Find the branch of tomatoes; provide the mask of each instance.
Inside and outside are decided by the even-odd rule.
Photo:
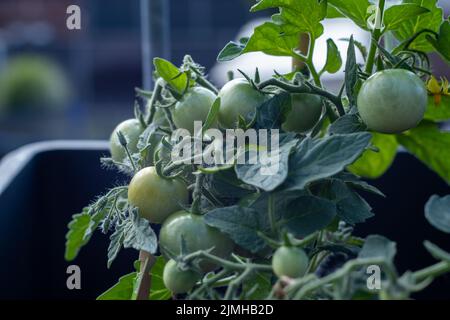
[[[350,36],[347,58],[345,80],[337,96],[322,87],[321,77],[325,72],[334,73],[343,65],[334,41],[327,41],[328,53],[326,65],[318,73],[312,61],[316,40],[321,33],[320,23],[326,2],[311,1],[312,10],[304,19],[317,19],[299,29],[307,32],[311,40],[308,53],[294,51],[298,40],[297,34],[290,49],[283,46],[292,39],[281,28],[285,23],[283,13],[295,14],[294,3],[287,3],[276,24],[266,23],[256,28],[253,36],[238,44],[226,45],[220,56],[231,57],[250,51],[264,51],[252,37],[277,35],[268,42],[276,45],[268,53],[296,57],[307,66],[312,79],[306,79],[298,74],[278,75],[261,83],[258,69],[253,79],[243,73],[245,79],[232,79],[219,90],[206,78],[203,68],[186,55],[180,68],[163,59],[155,58],[156,84],[153,92],[136,91],[146,102],[145,112],[135,107],[136,119],[128,120],[118,126],[111,137],[111,158],[108,163],[133,176],[127,189],[129,195],[105,201],[110,214],[105,215],[97,207],[74,217],[68,242],[79,249],[85,242],[96,223],[110,224],[113,231],[108,256],[110,264],[121,247],[132,247],[156,254],[157,246],[168,261],[156,271],[169,291],[165,296],[187,294],[189,298],[252,298],[263,287],[261,298],[309,298],[352,299],[357,294],[352,288],[364,279],[363,267],[370,263],[377,263],[387,277],[380,292],[369,293],[370,298],[378,294],[379,298],[407,298],[413,292],[423,289],[434,277],[449,271],[448,256],[435,248],[431,250],[442,261],[415,273],[398,276],[393,266],[394,244],[385,238],[374,236],[362,240],[351,235],[353,230],[340,220],[353,224],[362,222],[371,216],[370,207],[353,189],[357,186],[366,191],[381,194],[345,170],[365,150],[381,150],[368,144],[367,126],[374,132],[395,133],[414,128],[421,119],[426,92],[419,76],[428,73],[429,64],[426,55],[413,47],[424,31],[412,36],[397,52],[386,50],[379,42],[382,34],[381,27],[372,29],[373,39],[365,71],[356,63],[355,46],[364,54],[363,46]],[[170,156],[175,142],[167,138],[179,128],[192,132],[192,123],[195,119],[205,122],[201,134],[214,126],[222,134],[226,129],[241,128],[279,129],[284,135],[298,139],[286,151],[285,175],[267,187],[265,179],[255,180],[255,171],[240,171],[237,165],[212,167],[203,164],[186,165],[172,161]],[[375,109],[391,104],[408,105],[409,110],[385,119],[386,111],[370,114]],[[294,220],[309,214],[325,221],[306,220],[286,226],[283,219]],[[257,201],[246,196],[267,197],[267,205],[252,207]],[[375,21],[382,24],[384,1],[380,1]],[[322,106],[325,101],[331,125],[323,131],[325,116]],[[363,143],[346,157],[336,152]],[[143,291],[142,270],[132,285]],[[149,222],[162,224],[158,240]],[[292,194],[283,189],[290,183],[296,193],[295,202],[290,203]],[[292,207],[302,214],[284,216]],[[335,212],[349,205],[350,213]],[[376,57],[378,71],[371,76]],[[255,6],[274,5],[263,0]],[[214,288],[226,286],[225,295]],[[360,17],[347,14],[364,26]],[[275,190],[281,191],[283,201],[279,201]],[[200,136],[186,139],[195,144]],[[320,213],[335,214],[331,220]],[[303,176],[318,175],[305,182]],[[301,226],[316,228],[306,232]],[[376,100],[385,96],[390,97],[387,101]],[[431,32],[438,40],[443,35]],[[196,237],[201,234],[201,243]]]

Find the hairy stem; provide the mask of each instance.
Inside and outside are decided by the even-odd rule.
[[[146,123],[148,125],[152,122],[156,113],[156,109],[155,107],[156,101],[158,101],[160,97],[162,89],[162,80],[158,79],[155,84],[154,90],[149,102],[148,107]]]
[[[195,187],[193,193],[193,202],[191,208],[191,213],[196,214],[201,214],[201,205],[202,187],[204,178],[204,174],[200,173],[196,174]]]
[[[244,263],[244,264],[232,262],[228,260],[223,259],[213,255],[206,251],[197,251],[187,255],[182,259],[188,262],[199,258],[206,259],[214,263],[218,264],[227,269],[241,271],[246,269],[251,268],[256,271],[271,271],[272,269],[271,265],[258,264],[252,263]]]

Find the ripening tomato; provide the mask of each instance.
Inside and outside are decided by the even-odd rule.
[[[125,159],[126,155],[126,151],[120,143],[118,137],[117,132],[121,132],[125,137],[127,141],[127,146],[131,154],[138,152],[137,144],[140,136],[144,130],[144,129],[138,119],[129,119],[120,123],[113,131],[110,138],[110,148],[111,156],[114,161],[121,162]]]
[[[286,120],[282,125],[282,129],[286,131],[292,132],[303,133],[308,131],[313,128],[320,118],[322,111],[322,100],[320,96],[312,94],[303,93],[299,94],[291,94],[292,109],[286,116]]]
[[[194,132],[194,121],[200,121],[204,123],[207,117],[208,113],[216,98],[216,95],[211,91],[203,87],[193,87],[188,90],[181,99],[181,100],[177,102],[172,112],[173,121],[177,127],[187,129],[192,135]]]
[[[163,271],[163,281],[166,288],[175,294],[186,293],[190,291],[194,286],[199,279],[199,274],[194,271],[190,270],[182,270],[178,268],[176,261],[170,259],[166,264]]]
[[[228,258],[232,251],[235,244],[224,234],[217,229],[209,226],[203,221],[203,216],[194,214],[184,211],[180,211],[175,213],[166,219],[161,228],[159,238],[161,250],[166,251],[176,255],[180,255],[181,242],[182,236],[185,241],[187,252],[190,253],[200,250],[207,250],[214,248],[210,253],[223,258]],[[209,262],[203,261],[199,264],[203,271],[209,271],[215,269],[217,266]]]
[[[220,91],[218,95],[221,99],[218,119],[221,126],[225,128],[237,128],[239,116],[248,122],[250,122],[255,113],[257,107],[263,103],[266,99],[266,95],[258,91],[245,79],[241,78],[237,78],[226,83]]]
[[[131,181],[128,190],[128,199],[131,204],[138,208],[139,215],[144,218],[153,223],[161,223],[171,214],[181,209],[188,201],[188,191],[184,182],[178,179],[166,179],[159,176],[156,171],[155,167],[146,167],[137,172]]]
[[[278,277],[285,276],[292,278],[297,278],[302,276],[306,273],[308,266],[309,262],[309,258],[303,250],[299,248],[293,247],[282,246],[277,249],[274,254],[272,258],[272,265],[274,272]]]
[[[423,118],[427,103],[427,92],[424,83],[418,76],[411,72],[403,69],[390,69],[375,73],[364,82],[359,92],[357,100],[358,108],[361,117],[364,122],[371,130],[383,133],[399,133],[412,128],[416,126]]]

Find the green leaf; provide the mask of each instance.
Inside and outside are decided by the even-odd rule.
[[[367,12],[368,8],[371,4],[368,0],[328,0],[328,4],[334,7],[341,13],[352,20],[360,27],[363,29],[368,30],[367,23],[366,21],[368,16]]]
[[[343,180],[341,181],[343,181],[350,186],[357,189],[375,194],[384,197],[386,196],[377,188],[360,179],[356,176],[349,172],[342,172],[332,178]]]
[[[359,117],[355,114],[347,114],[345,115],[340,117],[331,124],[328,128],[328,130],[331,135],[334,134],[345,134],[358,132],[362,131],[366,129],[366,126],[360,121]]]
[[[235,243],[248,250],[254,253],[258,252],[266,246],[265,241],[257,234],[266,230],[268,226],[265,218],[257,211],[253,209],[236,206],[229,207],[217,208],[207,213],[204,217],[204,221],[209,225],[218,229],[224,233],[228,234]]]
[[[378,152],[368,149],[363,154],[358,160],[348,167],[348,170],[357,175],[368,178],[375,179],[383,175],[389,168],[392,164],[396,156],[398,145],[398,143],[394,135],[382,134],[373,132],[372,137],[371,144],[379,150]]]
[[[377,235],[369,235],[365,240],[365,242],[361,250],[358,255],[358,258],[377,258],[377,257],[386,259],[387,262],[392,263],[396,253],[396,243],[391,241],[383,236]]]
[[[255,129],[281,129],[281,126],[284,121],[287,114],[291,109],[291,95],[285,92],[280,94],[275,95],[271,98],[266,101],[259,106],[256,111],[256,116]]]
[[[297,35],[301,32],[305,32],[309,33],[312,39],[317,39],[323,32],[323,27],[320,22],[326,17],[327,11],[327,1],[307,0],[261,0],[251,8],[251,12],[253,12],[269,8],[280,7],[280,14],[273,16],[273,20],[279,23],[281,22],[285,33]]]
[[[450,159],[450,132],[443,132],[439,130],[436,124],[428,122],[422,122],[419,126],[404,133],[397,135],[397,140],[402,145],[430,168],[437,173],[448,183],[450,183],[450,161],[447,160]]]
[[[130,300],[132,296],[135,283],[137,276],[137,272],[133,272],[121,277],[117,283],[98,297],[97,296],[97,300]]]
[[[166,300],[170,299],[172,295],[170,291],[165,287],[163,280],[163,272],[165,264],[165,260],[162,256],[158,256],[156,261],[154,265],[152,266],[151,271],[151,284],[149,300]]]
[[[255,28],[253,33],[242,52],[241,53],[260,51],[270,55],[279,56],[288,56],[297,57],[293,49],[297,47],[298,43],[298,34],[285,34],[281,26],[271,22],[266,22]]]
[[[344,15],[340,12],[334,7],[332,5],[328,5],[327,8],[327,13],[326,18],[329,19],[341,18],[345,18],[345,15]]]
[[[398,26],[394,32],[394,34],[401,42],[409,39],[422,30],[427,29],[437,32],[442,22],[443,12],[442,8],[437,7],[437,0],[403,0],[402,4],[416,4],[429,10],[431,12],[422,14],[416,17],[403,22]],[[425,34],[422,34],[416,38],[409,47],[411,49],[427,52],[433,51],[433,46],[428,41]]]
[[[345,68],[345,87],[347,96],[349,100],[351,106],[356,106],[356,97],[355,86],[358,80],[358,70],[357,66],[356,59],[355,47],[353,39],[353,35],[352,35],[349,42],[347,52],[347,58]]]
[[[203,133],[207,130],[215,123],[218,116],[219,111],[220,107],[220,97],[217,97],[211,107],[209,111],[206,119],[205,122],[202,127],[202,131]]]
[[[342,65],[342,61],[340,53],[336,45],[332,39],[327,39],[327,55],[326,62],[324,68],[324,70],[331,74],[338,72]]]
[[[424,119],[430,120],[435,122],[439,122],[446,121],[450,119],[450,96],[442,95],[441,96],[441,100],[439,104],[436,104],[433,96],[429,96],[426,111],[424,117]]]
[[[137,287],[138,272],[133,272],[121,277],[117,283],[98,297],[97,300],[132,300],[135,298]],[[166,300],[170,298],[171,294],[169,290],[165,288],[162,277],[165,261],[162,256],[158,256],[155,263],[151,269],[150,273],[151,275],[151,285],[149,299],[152,300]]]
[[[160,58],[154,58],[153,62],[155,67],[155,69],[159,76],[165,80],[171,87],[180,93],[184,92],[184,91],[187,86],[188,82],[188,78],[186,74],[181,72],[177,67],[170,62],[164,59]]]
[[[228,61],[233,59],[237,57],[241,54],[245,47],[249,39],[248,37],[240,38],[238,42],[230,41],[219,53],[217,59],[219,61]]]
[[[285,229],[297,237],[304,237],[316,231],[324,228],[330,224],[334,219],[337,213],[336,206],[334,203],[326,199],[307,195],[309,196],[302,196],[291,202],[283,213],[280,223],[281,227]]]
[[[426,34],[426,38],[447,63],[450,64],[450,20],[448,19],[444,21],[443,21],[439,29],[439,32],[437,38],[434,37]]]
[[[337,212],[337,216],[342,220],[350,224],[362,223],[373,216],[372,210],[369,204],[360,196],[355,192],[342,180],[332,179],[333,180],[326,181],[322,187],[319,195],[332,201],[336,204]]]
[[[371,137],[370,133],[364,132],[345,135],[333,135],[322,139],[314,140],[308,138],[302,141],[296,152],[291,156],[289,164],[289,174],[283,186],[285,190],[302,190],[308,183],[325,178],[329,177],[341,171],[347,166],[355,161],[362,153],[369,144]]]
[[[255,163],[237,164],[235,170],[238,178],[244,182],[259,188],[265,191],[272,191],[280,185],[286,180],[288,173],[288,164],[291,151],[299,141],[296,139],[291,139],[285,143],[280,143],[278,150],[267,151],[267,157],[262,158],[258,152],[256,151],[249,152],[249,158],[247,162],[250,162],[254,159],[256,159]]]
[[[425,216],[429,223],[439,230],[444,231],[442,232],[450,233],[450,195],[442,197],[436,195],[432,195],[425,205]]]
[[[364,60],[366,60],[368,55],[367,48],[360,42],[354,39],[353,40],[354,44],[358,49],[360,52]],[[340,38],[339,40],[348,42],[352,39],[350,38]]]
[[[155,233],[151,226],[149,221],[141,217],[136,214],[131,217],[132,222],[128,224],[125,230],[125,235],[123,243],[124,248],[133,248],[137,250],[142,250],[154,254],[157,249],[157,238]]]
[[[110,239],[110,241],[107,252],[107,267],[109,268],[117,256],[119,252],[123,245],[124,237],[124,232],[123,227],[119,227],[111,234]]]
[[[130,209],[128,217],[117,226],[110,238],[110,244],[108,248],[108,260],[107,265],[109,269],[123,245],[124,248],[133,248],[137,250],[143,250],[152,254],[156,252],[157,248],[157,238],[148,220],[141,218],[137,213],[137,209],[132,210]]]
[[[398,28],[404,22],[410,19],[415,18],[422,14],[430,12],[427,8],[422,7],[418,4],[412,3],[403,3],[405,4],[394,5],[385,10],[383,21],[386,29],[389,30],[394,30]]]
[[[72,220],[68,225],[69,230],[66,235],[65,256],[66,261],[71,261],[75,259],[81,248],[83,246],[87,243],[89,239],[84,239],[85,232],[89,227],[91,220],[91,216],[87,212],[88,208],[84,208],[82,213],[73,215]]]

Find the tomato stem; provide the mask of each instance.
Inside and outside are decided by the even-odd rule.
[[[311,40],[313,41],[310,41],[310,46],[308,56],[306,63],[310,71],[313,78],[314,82],[318,87],[322,88],[321,79],[320,81],[320,76],[317,71],[314,65],[313,61],[313,57],[315,46],[315,40]]]
[[[372,30],[371,44],[365,70],[365,73],[371,74],[372,72],[375,60],[375,57],[377,49],[377,45],[380,39],[382,33],[381,31],[383,19],[384,8],[385,4],[385,0],[379,0],[379,4],[378,7],[380,18],[379,16],[379,21],[374,22],[376,23],[373,32]],[[377,23],[381,23],[378,26]]]
[[[200,173],[196,174],[195,187],[193,193],[193,202],[191,208],[191,213],[194,214],[201,214],[201,205],[202,187],[204,178],[204,174]]]
[[[242,271],[248,268],[251,268],[256,271],[272,271],[272,266],[270,265],[251,263],[251,262],[243,264],[223,259],[212,254],[206,251],[200,250],[184,256],[183,261],[188,262],[200,258],[206,259],[223,267],[231,270]]]
[[[442,261],[435,264],[425,268],[417,271],[413,273],[413,276],[416,281],[420,281],[425,280],[425,279],[430,277],[434,278],[450,271],[450,262],[444,261]]]
[[[232,280],[228,286],[227,290],[224,297],[224,300],[228,300],[233,299],[236,292],[242,282],[253,273],[253,268],[249,267],[244,270],[244,272],[239,275],[236,279]]]
[[[156,113],[156,107],[155,109],[156,100],[157,102],[160,98],[162,90],[162,80],[158,79],[155,84],[153,93],[149,101],[146,122],[148,126],[153,120]]]
[[[308,82],[303,83],[299,85],[293,85],[279,80],[274,78],[271,78],[261,83],[258,87],[260,90],[268,86],[275,86],[280,88],[291,93],[307,93],[314,94],[322,96],[332,102],[336,107],[340,116],[345,115],[345,111],[340,97],[333,94],[319,87],[313,85]]]

